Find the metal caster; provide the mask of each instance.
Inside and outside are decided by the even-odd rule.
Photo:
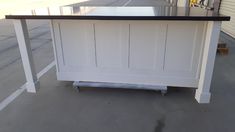
[[[78,92],[80,92],[80,88],[75,81],[73,84],[73,88]]]
[[[73,87],[75,88],[77,92],[80,92],[80,87],[78,86]]]
[[[78,86],[73,86],[74,89],[78,92],[80,92],[80,87]]]
[[[161,90],[161,95],[164,96],[167,94],[167,90]]]

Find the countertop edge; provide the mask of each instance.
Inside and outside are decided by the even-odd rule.
[[[6,15],[5,18],[8,19],[65,19],[82,20],[180,20],[191,21],[189,20],[196,21],[229,21],[231,17],[227,16],[73,16],[75,15],[62,16],[50,15],[52,16],[39,15],[35,16],[31,15]]]

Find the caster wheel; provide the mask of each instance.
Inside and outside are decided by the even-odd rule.
[[[73,87],[78,93],[80,91],[80,87],[78,85],[79,82],[75,82],[73,83]]]
[[[73,86],[74,89],[78,92],[80,92],[80,87],[78,86]]]
[[[167,90],[161,90],[161,95],[164,96],[167,94]]]
[[[79,86],[75,86],[77,87],[75,88],[77,92],[80,92],[80,87]]]
[[[80,92],[80,87],[78,85],[76,88],[77,92]]]

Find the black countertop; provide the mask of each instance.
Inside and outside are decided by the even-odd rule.
[[[220,15],[212,11],[196,7],[177,7],[173,6],[141,7],[104,7],[98,6],[100,7],[96,7],[88,6],[90,7],[80,6],[76,6],[76,4],[71,6],[53,7],[37,9],[28,11],[22,11],[13,13],[9,15],[6,15],[6,19],[71,19],[94,20],[182,20],[205,21],[229,21],[230,17],[228,16]]]

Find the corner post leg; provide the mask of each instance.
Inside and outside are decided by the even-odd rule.
[[[13,22],[15,30],[21,56],[23,65],[26,78],[26,87],[28,92],[36,93],[36,91],[39,87],[39,83],[35,69],[32,53],[28,31],[26,21],[25,19],[21,19],[17,20],[13,20]]]
[[[220,31],[221,22],[219,21],[209,21],[207,25],[207,28],[205,40],[203,52],[202,64],[200,73],[200,77],[199,81],[198,88],[196,91],[196,95],[195,96],[196,100],[200,103],[209,103],[210,101],[210,95],[211,97],[210,89],[211,81],[214,67],[214,63],[216,55],[216,51],[219,37]]]

